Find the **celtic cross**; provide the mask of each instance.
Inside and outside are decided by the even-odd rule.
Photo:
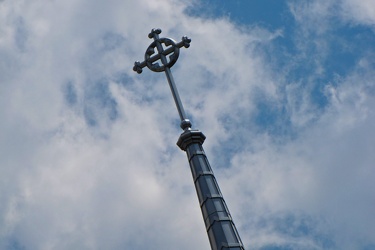
[[[182,47],[189,48],[191,39],[183,36],[181,41],[177,43],[173,40],[169,38],[159,38],[160,29],[153,29],[148,37],[154,39],[145,52],[145,59],[143,62],[135,61],[133,70],[140,74],[143,68],[147,66],[151,70],[155,72],[165,72],[181,119],[181,127],[184,131],[180,136],[177,143],[181,150],[185,151],[187,155],[196,189],[201,210],[212,250],[245,250],[236,228],[220,190],[217,182],[202,145],[206,137],[201,131],[195,129],[191,129],[191,123],[187,118],[182,104],[172,75],[170,69],[177,61],[179,54],[179,49]]]
[[[181,41],[177,43],[172,39],[168,38],[159,38],[159,34],[161,33],[161,29],[152,29],[152,30],[148,37],[155,40],[150,44],[145,53],[145,60],[142,62],[136,61],[134,64],[133,70],[137,72],[138,74],[142,73],[142,69],[147,66],[151,71],[158,72],[165,72],[177,109],[181,120],[181,128],[185,130],[186,129],[191,128],[191,123],[187,118],[174,81],[173,76],[170,69],[176,62],[179,56],[179,49],[182,47],[188,48],[190,45],[191,39],[185,36],[183,36]],[[161,62],[161,65],[158,63]]]

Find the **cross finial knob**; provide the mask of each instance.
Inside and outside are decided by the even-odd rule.
[[[160,32],[162,32],[160,28],[154,29],[156,28],[152,29],[150,33],[149,32],[148,37],[151,38],[149,39],[154,38],[155,40],[158,39],[158,35],[162,33]]]

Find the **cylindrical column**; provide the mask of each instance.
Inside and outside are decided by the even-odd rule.
[[[186,151],[190,166],[203,217],[211,246],[211,250],[222,250],[226,249],[237,250],[244,250],[244,248],[234,223],[221,193],[218,185],[202,146],[205,139],[203,133],[198,130],[193,130],[187,129],[180,137],[177,144],[182,150]]]

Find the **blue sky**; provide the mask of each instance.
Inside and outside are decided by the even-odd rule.
[[[172,69],[185,109],[195,128],[199,128],[207,137],[204,146],[212,167],[246,249],[272,250],[299,249],[366,250],[375,249],[374,191],[375,108],[375,3],[370,0],[249,1],[229,0],[122,0],[99,1],[77,0],[51,1],[1,0],[0,5],[0,152],[0,249],[12,250],[26,249],[210,249],[186,156],[176,145],[180,132],[178,115],[164,75],[145,69],[141,76],[132,71],[134,61],[143,59],[145,50],[151,42],[147,36],[152,28],[162,28],[162,35],[178,40],[185,34],[192,39],[191,46],[180,51],[180,58]]]

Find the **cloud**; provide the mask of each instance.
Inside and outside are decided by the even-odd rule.
[[[189,49],[181,49],[179,62],[172,68],[183,102],[195,128],[200,128],[207,136],[205,148],[241,236],[247,248],[262,249],[273,247],[296,249],[360,249],[373,244],[374,223],[369,214],[373,209],[373,136],[370,132],[374,121],[373,107],[374,103],[374,67],[370,48],[358,56],[344,74],[328,68],[332,54],[332,41],[340,37],[342,47],[353,48],[353,44],[340,34],[326,35],[336,27],[332,19],[354,20],[370,27],[371,13],[360,18],[365,1],[353,12],[344,11],[352,2],[340,2],[342,8],[335,9],[332,2],[311,1],[307,4],[289,3],[296,27],[292,33],[282,27],[272,30],[253,25],[239,27],[226,18],[207,18],[187,14],[195,2],[173,0],[92,2],[81,0],[57,2],[0,1],[0,77],[1,151],[0,204],[0,249],[208,249],[209,245],[201,216],[186,157],[175,145],[180,132],[178,117],[164,75],[145,70],[140,76],[131,70],[135,60],[143,60],[143,53],[151,42],[146,36],[152,28],[161,27],[164,35],[179,40],[184,34],[193,38]],[[296,50],[281,47],[279,41],[290,35]]]
[[[249,199],[239,203],[244,212],[239,222],[248,222],[243,228],[246,242],[253,242],[255,248],[269,247],[295,249],[364,249],[373,245],[373,222],[369,217],[374,204],[370,193],[366,191],[373,189],[372,161],[373,135],[370,128],[374,120],[372,109],[374,102],[373,87],[373,62],[370,51],[364,48],[366,52],[353,68],[341,76],[335,71],[336,77],[323,78],[313,70],[300,75],[292,75],[296,81],[285,85],[285,91],[278,92],[283,96],[286,110],[287,119],[275,120],[285,122],[291,133],[290,137],[278,134],[240,134],[250,139],[248,149],[236,154],[231,160],[231,167],[219,181],[234,194],[242,191]],[[295,40],[301,54],[308,51],[308,45],[315,44],[319,49],[322,42],[325,49],[316,54],[311,54],[307,60],[319,61],[323,65],[332,52],[324,44],[331,46],[330,39],[343,38],[336,35],[321,35],[333,27],[329,16],[337,13],[326,14],[327,4],[312,2],[308,4],[298,4],[299,11],[293,12],[295,7],[291,7],[293,13],[307,19],[296,19],[300,26],[301,37]],[[325,86],[322,92],[326,101],[318,104],[312,91],[314,85],[320,82]],[[286,78],[292,76],[287,72]],[[317,12],[321,17],[312,14]],[[309,37],[315,40],[304,40]],[[309,19],[310,14],[314,19]]]
[[[364,25],[368,25],[373,28],[374,27],[375,19],[375,5],[373,1],[360,1],[360,2],[348,0],[344,0],[343,2],[342,0],[343,11],[342,15],[346,18],[352,21],[356,24]]]
[[[331,106],[315,123],[302,131],[298,138],[281,145],[271,145],[269,136],[253,137],[259,148],[253,152],[246,151],[233,157],[232,162],[233,168],[226,171],[224,181],[234,195],[242,190],[250,198],[239,203],[247,211],[239,221],[248,221],[248,225],[244,226],[245,234],[255,245],[289,245],[293,249],[348,249],[364,247],[373,240],[371,235],[375,229],[370,215],[374,204],[370,190],[374,189],[373,178],[373,157],[371,153],[373,149],[373,134],[369,132],[374,120],[374,114],[370,110],[374,103],[372,73],[367,67],[364,74],[358,75],[357,71],[345,78],[337,89],[331,89]],[[306,232],[300,229],[301,223],[309,228]],[[280,228],[280,223],[286,225],[284,229]],[[244,218],[254,218],[249,220]],[[289,240],[285,239],[292,236]]]

